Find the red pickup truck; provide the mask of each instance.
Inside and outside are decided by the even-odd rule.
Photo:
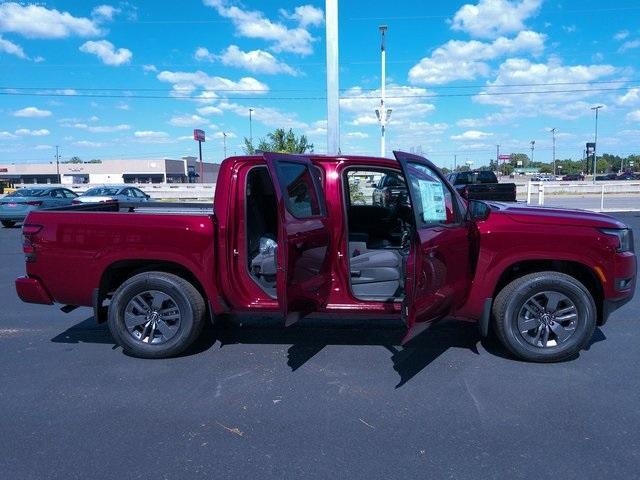
[[[633,298],[637,268],[631,229],[608,215],[584,212],[462,200],[435,165],[420,156],[395,151],[395,160],[372,157],[269,154],[228,158],[221,164],[212,213],[157,212],[154,207],[116,203],[73,206],[29,213],[23,228],[27,275],[16,280],[17,293],[24,302],[65,305],[64,311],[77,306],[93,306],[97,322],[107,321],[114,340],[133,356],[156,358],[176,355],[188,347],[200,333],[204,323],[225,312],[257,312],[281,314],[287,326],[310,313],[381,316],[407,324],[404,344],[444,317],[478,323],[483,336],[492,328],[505,346],[516,356],[530,361],[553,362],[574,355],[588,343],[597,325],[604,324],[611,312]],[[408,188],[408,201],[375,205],[365,187],[385,175],[400,175]]]

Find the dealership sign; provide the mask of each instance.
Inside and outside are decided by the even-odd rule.
[[[499,155],[498,158],[499,161],[509,161],[511,159],[511,155]]]
[[[203,130],[199,129],[194,129],[193,133],[193,137],[195,141],[201,142],[205,142],[205,133]]]

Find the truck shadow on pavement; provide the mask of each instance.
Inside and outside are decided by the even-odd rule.
[[[390,352],[393,368],[401,378],[396,388],[402,387],[441,355],[451,348],[465,349],[479,355],[478,344],[491,355],[517,361],[494,337],[481,339],[476,325],[462,322],[442,321],[423,334],[404,346],[400,345],[405,329],[401,323],[387,320],[344,320],[308,318],[291,327],[283,328],[281,320],[270,317],[227,317],[216,326],[207,325],[203,334],[182,356],[192,356],[208,350],[219,341],[219,348],[237,344],[288,345],[287,364],[294,373],[327,346],[382,346]],[[98,324],[90,317],[52,338],[51,342],[72,344],[85,343],[110,344],[117,348],[105,324]],[[586,349],[606,338],[601,329],[597,328]],[[577,359],[578,355],[566,361]]]

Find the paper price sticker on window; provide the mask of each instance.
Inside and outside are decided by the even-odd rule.
[[[418,180],[420,193],[423,219],[426,223],[431,223],[445,221],[447,219],[443,185],[438,182],[434,182],[423,180]]]

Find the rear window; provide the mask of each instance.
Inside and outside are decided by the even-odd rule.
[[[497,178],[493,172],[491,171],[481,171],[477,172],[477,182],[480,183],[497,183]]]
[[[6,195],[6,197],[35,197],[44,195],[48,191],[45,189],[30,189],[24,188],[15,191]]]
[[[117,195],[120,189],[119,188],[99,187],[97,188],[93,188],[86,191],[83,195],[88,196],[104,196]]]

